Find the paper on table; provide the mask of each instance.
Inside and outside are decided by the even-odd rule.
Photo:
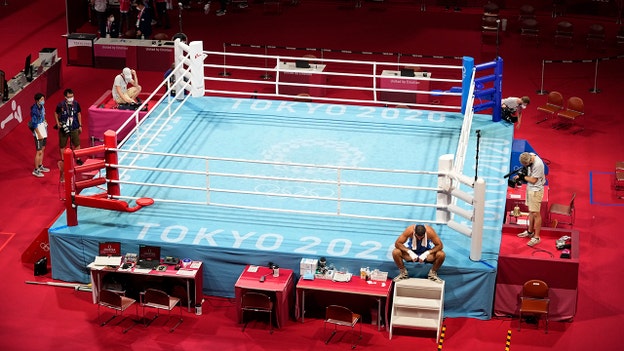
[[[250,266],[249,267],[247,271],[253,273],[257,272],[258,270],[258,266],[252,265]]]
[[[152,269],[148,268],[139,268],[135,267],[133,272],[136,273],[149,273],[153,270]]]
[[[512,199],[520,199],[522,196],[519,194],[509,194],[509,197]]]
[[[200,261],[194,261],[190,264],[189,268],[196,269],[198,269],[201,265],[202,262]]]
[[[180,269],[175,273],[178,275],[189,276],[193,276],[195,275],[197,271],[195,270]]]

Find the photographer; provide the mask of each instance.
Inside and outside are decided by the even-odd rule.
[[[501,101],[501,119],[507,122],[512,123],[517,123],[516,128],[519,128],[521,123],[522,115],[523,110],[527,108],[527,106],[530,102],[530,98],[527,96],[523,96],[522,98],[514,97],[509,97]]]
[[[61,102],[56,106],[55,115],[56,124],[55,129],[58,129],[59,141],[59,145],[61,161],[63,160],[63,152],[67,145],[67,140],[70,139],[71,147],[75,150],[80,149],[80,135],[82,131],[81,109],[79,104],[74,99],[74,92],[70,89],[65,89],[64,94],[65,100]],[[79,165],[82,164],[82,160],[78,159],[76,161]]]
[[[534,246],[540,243],[540,233],[542,222],[540,210],[544,194],[545,174],[545,169],[543,161],[534,153],[523,152],[519,157],[520,162],[527,170],[526,174],[521,172],[512,177],[514,182],[522,181],[527,183],[526,194],[526,204],[529,210],[529,224],[527,229],[517,236],[523,238],[529,237],[530,239],[527,245]]]

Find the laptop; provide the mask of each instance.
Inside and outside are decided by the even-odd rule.
[[[94,261],[94,265],[99,266],[120,266],[122,257],[121,252],[121,242],[100,242],[98,250],[98,256],[96,256]]]
[[[310,65],[308,61],[304,60],[296,60],[295,62],[295,66],[298,68],[310,68]]]
[[[139,248],[139,259],[136,265],[137,268],[148,269],[154,269],[160,265],[160,252],[161,248],[157,246],[141,245]]]

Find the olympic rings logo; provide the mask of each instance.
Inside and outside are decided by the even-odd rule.
[[[309,198],[302,198],[305,196],[314,197],[318,197],[334,199],[336,194],[334,190],[326,187],[319,187],[309,188],[297,185],[287,186],[281,186],[277,184],[272,184],[268,183],[255,186],[255,191],[266,195],[267,196],[274,196],[283,199],[293,199],[299,201],[313,201],[319,199]],[[279,195],[287,195],[286,197]],[[300,197],[293,197],[295,196],[303,196]]]
[[[287,141],[275,144],[263,152],[264,159],[276,162],[295,162],[302,159],[309,163],[315,155],[333,155],[334,161],[331,163],[337,166],[356,166],[364,160],[364,154],[360,149],[343,141],[338,141],[314,139],[309,139],[305,140],[295,140]],[[275,167],[291,173],[315,174],[336,172],[335,170],[327,168],[315,167],[277,166]],[[319,164],[326,163],[325,159],[318,161]]]

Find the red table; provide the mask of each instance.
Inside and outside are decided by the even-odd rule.
[[[539,279],[545,281],[549,287],[550,309],[549,316],[550,320],[571,320],[575,316],[578,295],[579,255],[580,248],[579,231],[570,229],[543,228],[540,235],[541,243],[533,248],[526,245],[527,238],[519,238],[515,235],[524,230],[524,226],[503,225],[495,293],[494,314],[501,316],[518,315],[519,296],[523,283],[531,279]],[[561,252],[555,248],[556,240],[565,235],[571,236],[571,258],[560,258]]]
[[[387,315],[389,308],[389,302],[392,289],[392,280],[388,278],[385,282],[379,281],[367,281],[355,276],[348,282],[335,282],[331,280],[322,279],[306,280],[302,278],[298,281],[297,286],[296,312],[299,312],[299,292],[301,292],[301,297],[300,314],[302,323],[304,322],[305,306],[305,293],[307,290],[334,293],[351,294],[376,297],[377,302],[377,322],[378,330],[380,330],[382,321],[381,304],[381,300],[385,298],[385,308],[386,314],[385,321],[389,320]]]
[[[526,196],[526,184],[523,184],[521,187],[511,188],[508,187],[505,210],[505,217],[517,204],[522,212],[528,212],[528,208],[525,204]],[[540,210],[543,225],[547,225],[548,213],[549,191],[549,186],[545,184],[544,189],[544,194]]]
[[[242,316],[241,303],[243,294],[249,290],[263,292],[271,292],[275,294],[275,311],[277,326],[279,329],[287,323],[290,313],[292,296],[294,288],[294,276],[292,270],[280,268],[278,277],[274,277],[270,268],[262,266],[255,266],[247,265],[243,271],[235,284],[235,290],[236,308],[238,312],[238,317],[239,323],[242,322]],[[257,267],[257,272],[252,272],[248,271],[250,267]],[[262,283],[260,278],[264,275],[265,279]]]
[[[188,311],[191,312],[192,306],[202,305],[203,296],[203,264],[199,261],[193,261],[194,265],[188,268],[182,268],[179,270],[175,270],[175,266],[166,264],[167,268],[165,271],[152,270],[146,273],[135,271],[134,267],[127,270],[121,268],[110,268],[98,267],[91,264],[88,267],[90,268],[93,299],[94,304],[99,301],[99,292],[102,286],[102,280],[105,275],[114,274],[122,274],[131,277],[156,278],[156,279],[169,278],[173,278],[183,280],[186,285]],[[194,287],[191,289],[191,282],[193,282]]]
[[[379,79],[379,88],[381,89],[419,91],[430,91],[430,75],[421,76],[426,73],[416,72],[416,77],[404,77],[400,76],[400,71],[384,70]],[[429,103],[430,99],[430,94],[418,94],[414,92],[403,92],[381,91],[379,93],[379,98],[382,100],[397,102],[416,103]]]

